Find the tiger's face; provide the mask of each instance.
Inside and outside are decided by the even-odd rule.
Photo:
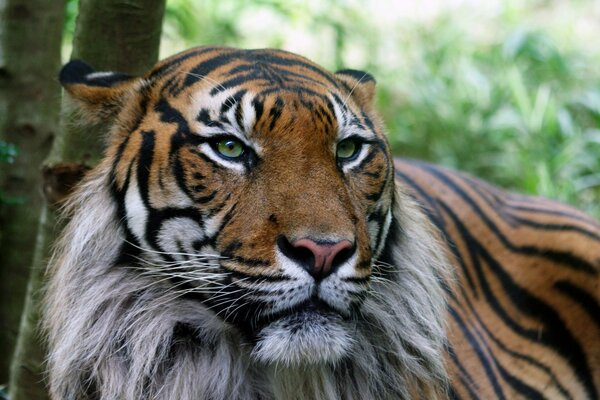
[[[382,252],[390,222],[394,185],[390,151],[371,105],[375,82],[369,74],[349,70],[331,74],[302,57],[282,51],[197,48],[167,59],[142,78],[97,74],[78,64],[61,77],[71,95],[86,106],[125,104],[116,114],[107,156],[111,159],[112,193],[119,209],[125,240],[120,254],[140,267],[140,271],[159,281],[164,290],[200,303],[243,334],[254,358],[266,362],[290,364],[334,362],[346,356],[353,344],[354,321],[360,317],[361,304],[369,295],[373,262]]]

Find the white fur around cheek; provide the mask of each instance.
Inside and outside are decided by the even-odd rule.
[[[142,241],[145,235],[145,231],[148,213],[148,211],[141,198],[137,184],[133,180],[126,192],[125,201],[127,224],[132,233],[141,241]]]
[[[385,218],[383,226],[379,229],[381,229],[381,239],[379,245],[375,250],[374,257],[373,256],[374,259],[378,258],[382,251],[385,246],[386,240],[388,234],[392,219],[392,210],[390,209],[387,214]]]
[[[355,252],[350,259],[349,259],[337,268],[336,273],[330,276],[339,278],[354,277],[356,274],[355,268],[358,258],[358,254],[359,253]],[[324,280],[327,281],[328,278]]]
[[[198,223],[188,218],[182,218],[174,218],[163,222],[158,237],[158,242],[160,247],[163,251],[177,254],[181,252],[190,253],[194,252],[194,242],[204,239],[204,234]]]

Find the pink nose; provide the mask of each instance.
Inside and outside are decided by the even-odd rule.
[[[336,243],[328,242],[322,242],[318,243],[308,238],[303,238],[292,243],[292,247],[296,250],[292,253],[296,254],[296,259],[304,258],[303,265],[312,276],[317,280],[321,280],[331,274],[335,268],[347,260],[353,254],[353,244],[347,240],[343,240]],[[306,257],[306,255],[311,255],[311,257]]]

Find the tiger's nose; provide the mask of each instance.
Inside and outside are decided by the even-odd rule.
[[[354,245],[348,240],[342,240],[337,242],[319,241],[318,242],[308,238],[299,239],[291,243],[284,236],[280,236],[277,241],[278,246],[285,255],[299,264],[317,281],[324,279],[337,269],[337,268],[351,257],[355,250]]]

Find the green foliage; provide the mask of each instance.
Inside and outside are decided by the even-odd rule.
[[[516,191],[555,198],[572,204],[600,217],[600,71],[595,67],[600,59],[600,53],[593,38],[600,34],[593,13],[598,11],[592,0],[565,2],[550,0],[494,1],[483,3],[472,2],[461,8],[441,10],[425,18],[413,18],[414,11],[420,9],[407,3],[390,1],[344,0],[325,2],[318,0],[258,0],[249,2],[238,0],[169,0],[164,29],[163,55],[201,44],[219,44],[244,47],[279,47],[300,53],[333,70],[343,67],[363,68],[378,78],[378,106],[386,122],[394,152],[399,155],[428,160],[466,171]]]
[[[461,32],[459,25],[450,21],[440,21],[434,28],[420,31],[421,44],[427,43],[412,61],[403,78],[403,86],[395,91],[383,87],[381,107],[391,133],[393,148],[400,154],[429,160],[467,171],[517,191],[555,198],[571,203],[596,215],[600,215],[600,129],[600,82],[597,75],[585,70],[590,61],[583,55],[558,49],[553,40],[547,33],[533,30],[517,30],[488,45],[472,45]]]

